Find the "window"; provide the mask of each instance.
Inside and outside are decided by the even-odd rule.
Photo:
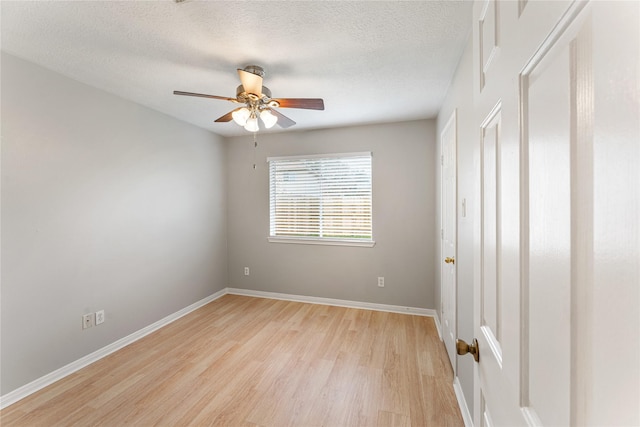
[[[347,154],[335,154],[268,158],[270,178],[270,241],[275,242],[373,246],[372,233],[372,200],[371,153],[351,153]]]

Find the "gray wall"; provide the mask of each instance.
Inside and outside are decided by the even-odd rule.
[[[254,149],[252,135],[228,139],[228,226],[229,286],[246,289],[436,309],[434,269],[436,234],[435,202],[435,120],[424,120],[389,124],[274,134],[259,134],[258,148]],[[373,155],[373,229],[376,245],[372,248],[269,243],[269,190],[267,157],[274,156],[350,152],[371,151]],[[385,288],[377,287],[377,276],[385,276]],[[245,266],[250,268],[250,276],[242,275]],[[256,171],[251,167],[256,162]]]
[[[211,133],[69,79],[9,55],[2,54],[2,176],[1,371],[1,394],[7,393],[142,328],[205,297],[226,286],[226,157],[224,140]],[[106,309],[106,323],[83,331],[81,327],[81,314]]]
[[[438,117],[438,141],[441,130],[449,119],[453,111],[457,109],[457,183],[458,189],[457,254],[456,258],[457,276],[457,336],[469,342],[474,336],[473,244],[474,238],[473,232],[474,192],[475,179],[474,164],[474,154],[477,150],[479,131],[474,114],[473,93],[472,45],[469,41],[462,57],[442,108]],[[474,364],[473,357],[457,356],[457,373],[470,413],[473,414],[474,394],[473,396]],[[438,206],[437,213],[440,217],[440,185],[438,181],[437,195]],[[466,199],[466,217],[462,217],[462,199]],[[441,263],[438,262],[436,271],[438,284],[440,281]],[[438,285],[436,300],[440,302],[440,289]],[[438,244],[438,260],[442,258]],[[442,147],[438,144],[438,154]],[[440,178],[440,172],[436,175]]]

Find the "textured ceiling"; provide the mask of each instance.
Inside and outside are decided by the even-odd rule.
[[[458,1],[303,1],[188,1],[178,4],[170,0],[157,1],[68,1],[0,2],[2,50],[78,80],[222,135],[247,134],[243,129],[233,123],[214,123],[215,119],[234,108],[234,104],[219,100],[174,96],[171,91],[177,90],[235,97],[235,89],[239,82],[236,70],[250,64],[261,65],[266,71],[264,84],[270,88],[274,97],[316,97],[325,99],[325,111],[279,109],[298,123],[292,130],[434,117],[439,109],[466,41],[471,25],[471,3]]]

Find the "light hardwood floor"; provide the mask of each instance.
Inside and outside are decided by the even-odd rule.
[[[209,425],[222,426],[463,426],[452,385],[452,371],[432,318],[383,312],[230,295],[226,295],[146,337],[0,411],[1,426],[153,426]]]

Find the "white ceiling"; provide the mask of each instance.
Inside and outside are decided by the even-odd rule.
[[[235,89],[239,82],[236,69],[252,64],[263,66],[266,72],[264,83],[277,98],[299,97],[324,98],[325,111],[279,109],[297,123],[294,130],[436,117],[470,30],[472,4],[467,1],[188,1],[177,4],[172,0],[155,1],[0,1],[2,50],[75,79],[225,136],[247,134],[234,123],[214,123],[215,119],[235,108],[234,104],[220,100],[175,96],[172,90],[177,90],[235,97]]]

